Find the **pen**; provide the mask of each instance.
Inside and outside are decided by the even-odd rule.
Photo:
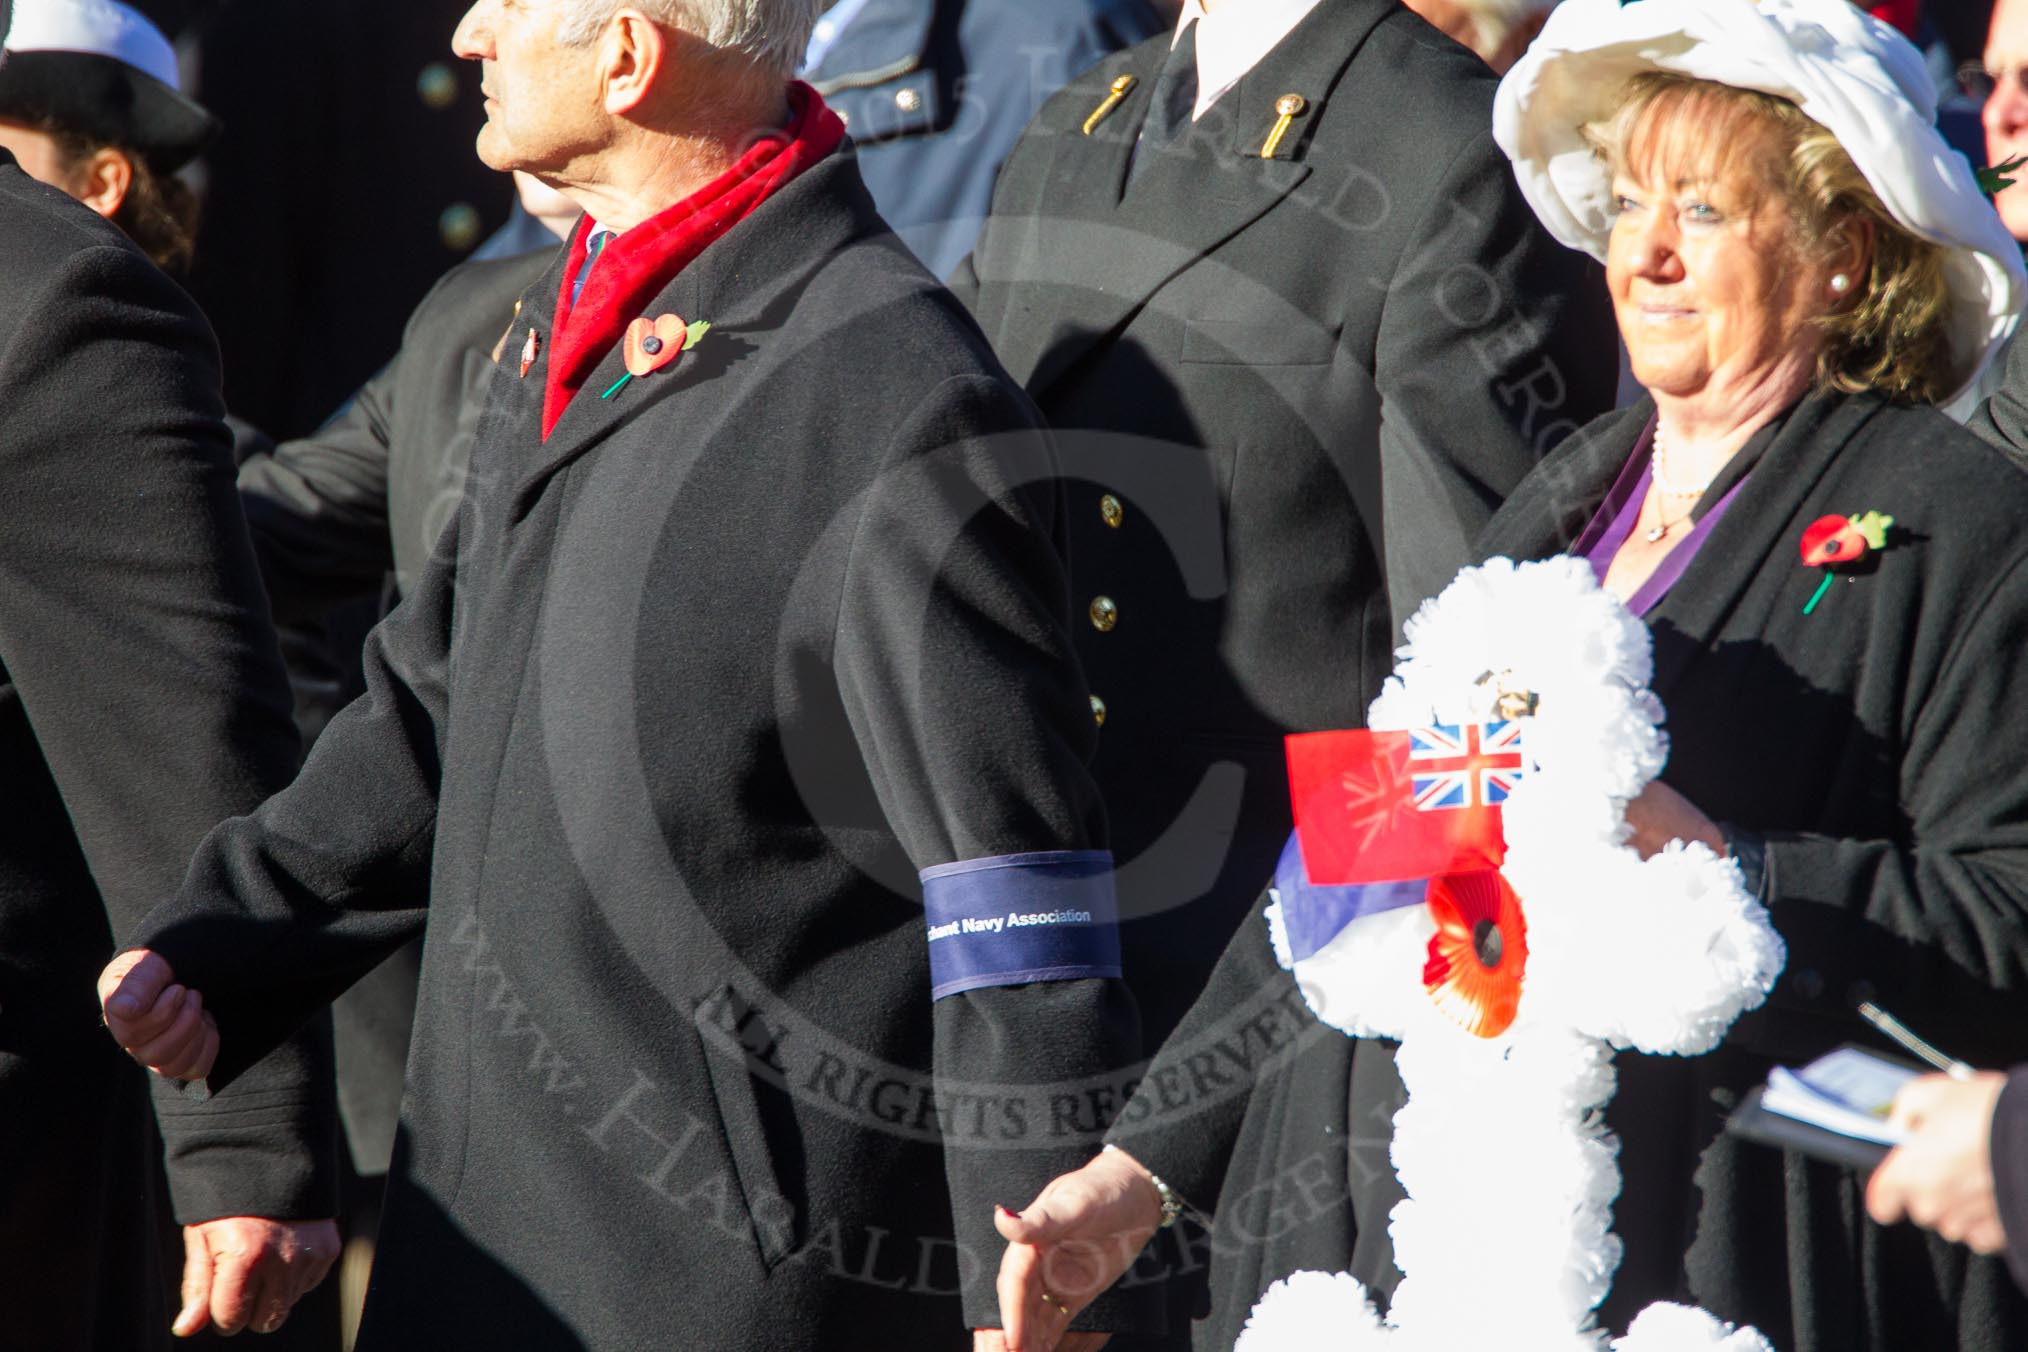
[[[1858,1013],[1884,1035],[1954,1080],[1967,1081],[1976,1073],[1970,1065],[1946,1055],[1914,1033],[1896,1018],[1871,1001],[1862,1001],[1857,1006]]]

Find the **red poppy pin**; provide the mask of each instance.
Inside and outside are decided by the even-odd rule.
[[[709,322],[686,323],[679,315],[666,314],[652,319],[645,316],[635,319],[627,328],[623,344],[623,357],[627,373],[602,395],[601,399],[611,399],[632,379],[648,376],[672,366],[682,353],[697,344],[711,327]]]
[[[1801,558],[1804,566],[1825,568],[1825,576],[1803,611],[1805,615],[1812,613],[1834,579],[1835,571],[1852,567],[1872,554],[1887,547],[1889,531],[1894,524],[1894,517],[1873,511],[1851,516],[1828,515],[1815,520],[1803,532],[1800,543]]]

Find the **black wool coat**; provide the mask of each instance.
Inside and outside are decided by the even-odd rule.
[[[601,397],[623,372],[610,352],[545,441],[540,438],[543,360],[522,380],[510,361],[495,376],[462,509],[417,588],[369,641],[366,696],[338,716],[291,789],[209,838],[180,897],[153,915],[145,935],[211,1003],[223,1030],[222,1079],[397,944],[426,929],[418,1024],[362,1348],[493,1345],[528,1349],[761,1347],[956,1346],[968,1324],[996,1324],[992,1211],[1088,1158],[1096,1143],[1050,1116],[1050,1088],[1087,1082],[1141,1055],[1133,1007],[1120,981],[1095,977],[976,989],[931,1003],[920,869],[962,859],[1103,847],[1103,809],[1083,764],[1094,730],[1066,633],[1053,464],[1030,407],[959,307],[883,228],[848,156],[832,156],[781,190],[678,274],[650,308],[715,326],[676,366]],[[527,293],[507,351],[550,329],[562,257]]]
[[[412,588],[463,496],[466,471],[499,349],[523,291],[549,268],[554,248],[510,258],[459,265],[441,279],[411,317],[399,353],[358,392],[340,415],[312,435],[270,447],[242,462],[237,480],[274,618],[283,633],[304,641],[284,654],[295,664],[299,719],[309,712],[320,727],[347,698],[331,671],[357,668],[356,653],[330,652],[324,618],[336,607],[380,606],[392,576],[396,596]],[[385,1174],[391,1156],[419,969],[419,952],[413,947],[398,952],[333,1004],[339,1099],[355,1169],[364,1175]]]
[[[0,514],[0,1103],[0,1269],[14,1301],[1,1342],[55,1352],[167,1347],[182,1251],[164,1261],[173,1225],[241,1214],[312,1220],[336,1212],[328,1030],[295,1036],[207,1105],[160,1085],[158,1139],[145,1077],[101,1029],[94,981],[120,938],[181,879],[194,846],[220,819],[248,810],[288,781],[297,755],[288,696],[233,484],[213,339],[194,305],[111,226],[66,196],[33,180],[0,151]]]
[[[977,250],[952,283],[1058,434],[1068,480],[1070,564],[1078,652],[1105,713],[1096,763],[1120,857],[1126,966],[1152,1037],[1166,1033],[1187,1008],[1271,870],[1290,825],[1281,741],[1289,732],[1359,725],[1389,668],[1399,620],[1456,573],[1480,527],[1544,451],[1612,403],[1616,346],[1595,266],[1542,231],[1490,135],[1493,79],[1479,60],[1393,0],[1335,0],[1318,6],[1171,148],[1141,148],[1137,177],[1121,189],[1170,40],[1167,34],[1103,61],[1049,101],[1006,163]],[[1277,139],[1278,105],[1296,110]]]
[[[1614,1213],[1627,1250],[1601,1321],[1618,1332],[1652,1300],[1686,1300],[1760,1329],[1783,1352],[1891,1352],[1911,1348],[1998,1352],[2028,1340],[2028,1308],[2000,1264],[1906,1226],[1882,1230],[1864,1217],[1861,1175],[1721,1134],[1724,1114],[1777,1063],[1794,1065],[1866,1034],[1850,1003],[1870,996],[1955,1054],[1979,1064],[2006,1064],[2028,1051],[2028,762],[2011,752],[2028,734],[2013,668],[2028,636],[2028,476],[1933,410],[1893,406],[1869,395],[1808,398],[1789,418],[1688,570],[1647,617],[1656,648],[1653,687],[1667,710],[1672,753],[1662,778],[1710,815],[1767,840],[1763,894],[1789,963],[1766,1008],[1742,1020],[1717,1052],[1691,1060],[1622,1053],[1608,1119],[1621,1139],[1625,1187]],[[1245,1010],[1293,990],[1257,913],[1236,938],[1204,998],[1164,1050],[1113,1137],[1216,1216],[1217,1310],[1198,1342],[1224,1349],[1266,1284],[1296,1268],[1346,1269],[1385,1292],[1394,1284],[1385,1218],[1400,1194],[1386,1163],[1390,1125],[1402,1093],[1389,1046],[1322,1033],[1305,1042],[1290,1018],[1278,1057],[1249,1071],[1221,1054],[1217,1092],[1192,1094],[1187,1056],[1233,1044]],[[1479,542],[1486,557],[1543,558],[1569,547],[1632,452],[1654,408],[1646,399],[1573,437],[1518,489]],[[1896,517],[1888,549],[1802,614],[1822,575],[1800,564],[1799,536],[1819,516],[1870,510]],[[1167,1103],[1152,1092],[1166,1070],[1176,1091]]]

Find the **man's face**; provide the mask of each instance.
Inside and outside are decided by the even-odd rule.
[[[477,0],[458,26],[452,46],[459,57],[481,61],[487,120],[476,141],[479,158],[492,169],[554,173],[604,145],[611,123],[602,110],[596,66],[599,42],[575,48],[559,41],[558,31],[578,0]]]
[[[1982,112],[1988,160],[1994,166],[2028,153],[2028,93],[2024,93],[2018,75],[2028,64],[2028,0],[1997,0],[1982,63],[1999,81]],[[2028,240],[2028,183],[2018,182],[1994,199],[2004,222],[2017,239]]]

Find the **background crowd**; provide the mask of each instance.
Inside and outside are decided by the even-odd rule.
[[[0,150],[109,224],[90,238],[15,175],[0,178],[0,292],[0,493],[14,503],[0,560],[0,773],[18,775],[0,852],[0,1171],[0,1263],[42,1292],[21,1347],[134,1349],[251,1326],[286,1347],[351,1345],[389,1186],[391,1219],[363,1344],[818,1347],[899,1322],[926,1347],[1225,1347],[1275,1276],[1320,1267],[1392,1289],[1385,1123],[1403,1098],[1388,1045],[1318,1037],[1257,913],[1291,829],[1281,737],[1362,723],[1406,615],[1476,558],[1577,553],[1651,625],[1675,749],[1667,784],[1628,809],[1637,848],[1698,840],[1738,861],[1792,948],[1769,1014],[1693,1065],[1623,1063],[1613,1122],[1638,1217],[1606,1323],[1655,1297],[1688,1296],[1795,1349],[2020,1346],[2028,1310],[2000,1259],[2004,1194],[2027,1204],[2028,1081],[1922,1086],[1902,1114],[1930,1130],[1873,1180],[1721,1137],[1715,1104],[1838,1039],[1863,989],[1988,1066],[2028,1059],[2028,770],[1989,759],[2020,732],[2006,655],[2028,638],[2013,526],[2028,509],[2028,344],[2015,344],[2028,183],[1982,199],[1969,171],[2028,154],[2028,2],[1846,6],[1826,24],[1877,100],[1827,140],[1716,58],[1583,68],[1629,21],[1588,0],[837,0],[804,32],[762,4],[733,67],[656,4],[639,39],[599,0],[554,0],[592,25],[578,42],[547,5],[414,0],[16,0],[0,85]],[[1891,506],[1926,561],[1829,624],[1789,604],[1795,519]],[[934,920],[1022,904],[1116,915],[1107,949],[1028,950],[955,975],[920,953],[924,899]],[[679,363],[716,381],[710,406],[670,397],[628,321],[674,308],[713,327]],[[923,1103],[870,1128],[853,1115],[883,1065],[919,1076]],[[530,71],[588,75],[607,103],[565,118]],[[674,498],[620,456],[694,445]],[[657,909],[673,877],[723,955]],[[1695,28],[1701,0],[1636,0],[1629,9]],[[1692,341],[1660,328],[1693,309],[1726,319]],[[129,943],[104,994],[123,1057],[86,990]],[[724,1159],[686,1184],[693,1127]],[[1968,163],[1923,178],[1931,137]],[[591,1278],[579,1253],[613,1249],[622,1272]],[[969,1101],[994,1148],[960,1146]],[[1330,1202],[1286,1213],[1291,1177]],[[1558,154],[1603,167],[1581,193]],[[1838,104],[1840,72],[1796,77]]]

